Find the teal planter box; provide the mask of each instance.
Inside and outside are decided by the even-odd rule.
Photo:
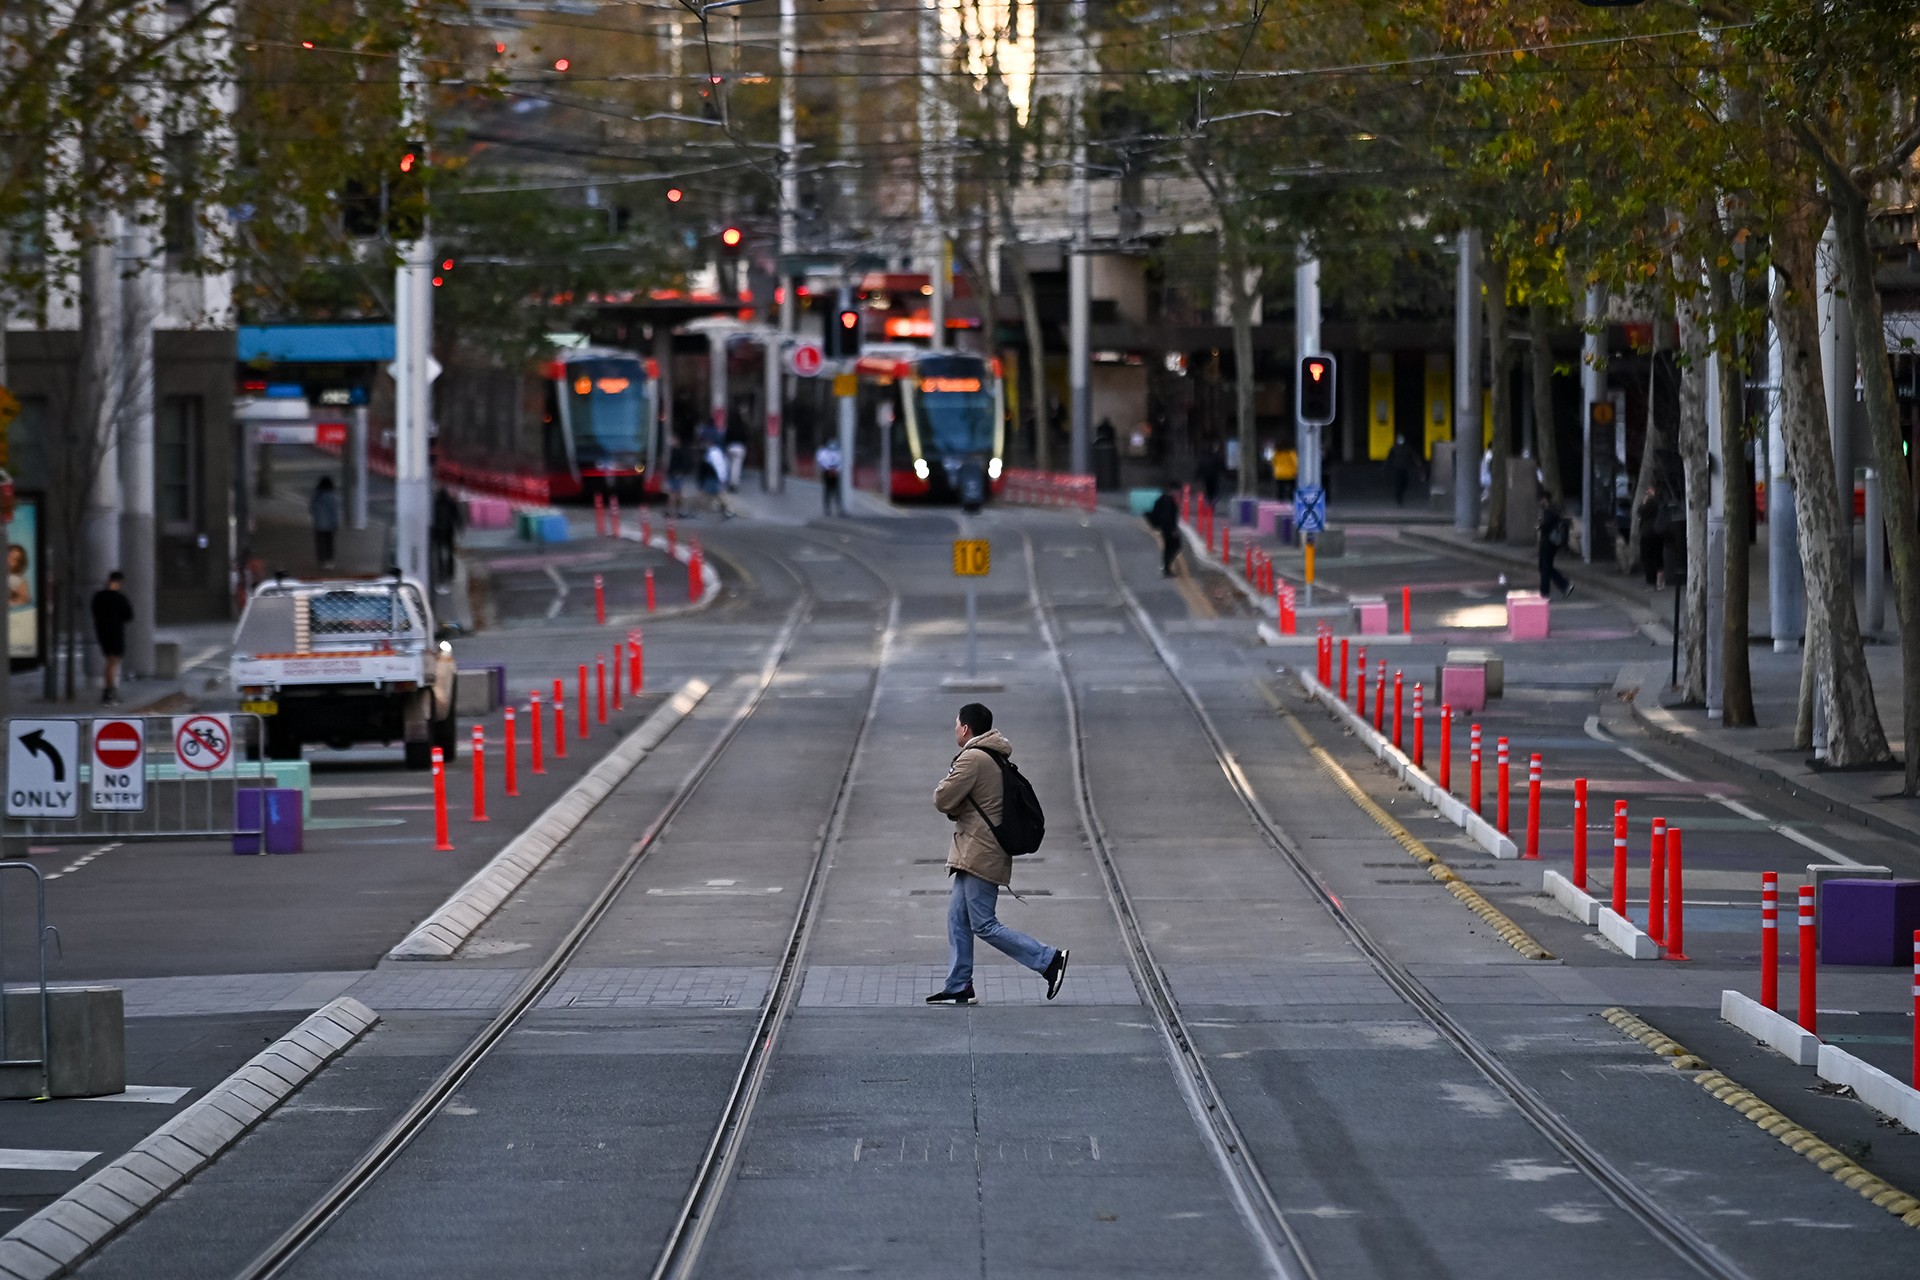
[[[1130,512],[1135,516],[1144,518],[1158,499],[1161,491],[1157,489],[1139,488],[1128,491],[1128,504]]]

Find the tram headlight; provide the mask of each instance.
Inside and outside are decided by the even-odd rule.
[[[987,470],[989,478],[996,481],[1002,475],[1003,464],[1001,458],[997,457],[992,457],[989,462]]]
[[[924,482],[930,475],[930,466],[924,458],[916,458],[914,462],[913,467],[916,477]]]

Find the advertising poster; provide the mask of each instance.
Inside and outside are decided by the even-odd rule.
[[[41,600],[43,580],[41,517],[41,499],[33,495],[19,495],[16,500],[13,518],[6,527],[8,628],[9,654],[14,663],[31,664],[42,657]]]

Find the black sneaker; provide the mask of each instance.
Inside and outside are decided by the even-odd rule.
[[[1570,581],[1565,588],[1563,595],[1563,599],[1571,597],[1574,592],[1574,584]]]
[[[1069,960],[1069,951],[1065,949],[1057,949],[1055,957],[1042,973],[1047,985],[1047,999],[1051,1000],[1055,998],[1062,987]]]
[[[939,992],[926,998],[925,1003],[929,1005],[939,1005],[943,1004],[977,1006],[978,1000],[973,988],[969,986],[959,990]]]

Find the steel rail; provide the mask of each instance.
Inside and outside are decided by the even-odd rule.
[[[830,855],[841,839],[854,778],[862,761],[880,692],[881,678],[898,626],[900,593],[866,560],[838,546],[842,553],[880,580],[888,592],[888,608],[855,739],[837,784],[827,820],[819,837],[780,963],[715,1131],[650,1277],[654,1280],[691,1277],[716,1221],[782,1034],[804,978],[806,954],[817,922]]]
[[[1371,935],[1309,865],[1284,827],[1268,813],[1234,754],[1148,614],[1123,579],[1110,537],[1100,534],[1111,578],[1133,626],[1146,640],[1194,716],[1227,783],[1263,839],[1278,852],[1353,945],[1394,991],[1500,1091],[1543,1136],[1594,1182],[1612,1202],[1700,1274],[1718,1280],[1750,1280],[1746,1270],[1634,1182],[1448,1012],[1432,992]]]
[[[1224,1177],[1236,1208],[1270,1274],[1283,1280],[1319,1280],[1320,1276],[1287,1218],[1192,1037],[1166,977],[1153,955],[1112,852],[1095,803],[1084,748],[1084,724],[1078,696],[1053,612],[1039,588],[1037,562],[1031,537],[1022,531],[1031,602],[1065,694],[1075,798],[1084,831],[1124,941],[1129,969],[1155,1018],[1183,1099]]]
[[[745,724],[759,708],[817,601],[813,588],[801,575],[789,569],[801,588],[749,694],[630,849],[610,879],[546,959],[530,973],[501,1009],[340,1178],[273,1242],[237,1273],[237,1280],[270,1280],[301,1255],[393,1162],[435,1119],[442,1106],[547,992],[617,900],[670,824],[696,793]]]

